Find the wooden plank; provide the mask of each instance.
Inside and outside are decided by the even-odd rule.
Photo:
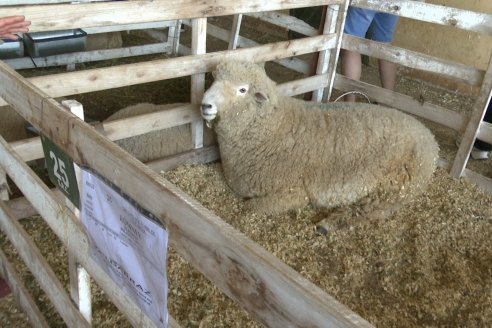
[[[90,276],[84,268],[78,263],[74,254],[70,253],[68,255],[68,266],[70,285],[70,296],[75,305],[76,305],[83,316],[91,325],[92,322],[92,314],[91,291]]]
[[[18,219],[23,219],[31,217],[39,214],[37,210],[33,207],[29,200],[24,197],[18,197],[5,202],[11,211],[14,216]],[[52,194],[55,199],[60,203],[64,201],[64,196],[58,189],[54,188],[55,189],[51,189]]]
[[[235,14],[233,18],[232,26],[230,32],[229,40],[228,45],[228,49],[231,50],[235,49],[238,47],[238,43],[241,24],[242,19],[243,15],[241,14]]]
[[[342,0],[298,0],[294,1],[276,0],[265,1],[261,0],[239,0],[235,1],[223,0],[207,1],[185,0],[137,0],[133,1],[118,1],[91,3],[22,6],[14,7],[1,7],[2,16],[25,15],[32,23],[30,27],[31,32],[79,28],[95,27],[160,21],[211,17],[263,11],[282,10],[294,8],[340,3]],[[145,12],[145,15],[134,15],[139,12]]]
[[[49,326],[28,290],[25,286],[20,276],[16,272],[1,249],[0,250],[0,275],[8,284],[12,292],[17,303],[28,318],[31,325],[36,328],[48,328]]]
[[[64,209],[66,205],[59,203],[58,199],[53,195],[49,189],[41,180],[23,161],[4,140],[0,137],[0,166],[3,166],[7,172],[22,191],[25,196],[54,232],[67,248],[67,250],[77,255],[77,259],[89,273],[110,299],[122,312],[126,314],[129,321],[133,326],[140,327],[155,327],[155,325],[112,280],[99,266],[90,256],[89,241],[86,236],[84,229],[77,221],[73,213]]]
[[[152,29],[161,29],[169,27],[175,25],[175,20],[169,20],[171,21],[150,22],[119,25],[113,25],[98,27],[87,27],[83,30],[88,34],[109,33],[107,32],[126,31],[141,30]]]
[[[346,15],[349,2],[348,0],[344,4],[333,6],[327,6],[326,19],[323,29],[323,34],[335,33],[337,34],[335,47],[329,50],[321,51],[318,58],[318,65],[316,70],[316,74],[322,74],[327,73],[328,83],[327,87],[323,90],[313,92],[313,96],[317,99],[322,100],[326,102],[330,98],[336,73],[336,69],[340,52]],[[319,97],[315,97],[317,93]],[[322,95],[322,99],[318,98]]]
[[[422,21],[441,25],[450,26],[470,31],[492,35],[492,15],[444,6],[425,3],[424,2],[404,0],[385,1],[375,0],[352,0],[350,5],[365,8],[397,15]]]
[[[283,95],[288,96],[293,96],[303,94],[310,91],[314,90],[320,86],[327,87],[327,78],[322,75],[316,75],[304,78],[292,81],[279,84],[277,86],[278,91]]]
[[[453,129],[459,131],[465,127],[466,121],[464,116],[454,111],[446,109],[442,107],[425,102],[423,103],[419,100],[393,91],[359,81],[352,80],[342,75],[337,74],[334,87],[344,92],[356,90],[369,96],[369,98],[378,102],[401,110]]]
[[[314,28],[304,21],[295,17],[279,12],[260,12],[256,13],[247,13],[246,15],[260,19],[262,21],[270,23],[274,25],[282,27],[286,29],[294,31],[306,36],[315,36],[319,34],[317,29]]]
[[[6,172],[0,167],[0,201],[9,199],[9,186],[8,184]]]
[[[461,176],[466,165],[474,143],[478,135],[481,123],[482,123],[492,92],[492,55],[490,58],[488,67],[478,96],[473,106],[471,115],[462,137],[461,143],[451,169],[450,172],[451,176],[456,178]]]
[[[316,75],[326,75],[327,77],[326,71],[330,56],[333,49],[322,51],[316,54],[311,58],[310,69],[308,74],[309,76]],[[323,6],[321,15],[320,20],[320,24],[318,30],[318,34],[327,34],[329,30],[335,32],[335,27],[336,17],[338,16],[338,12],[328,11],[328,6]],[[322,83],[319,87],[309,94],[304,95],[304,99],[308,99],[314,101],[320,102],[322,99],[324,88],[320,87],[320,86],[328,83]],[[337,34],[337,40],[340,39],[342,34]],[[325,30],[327,33],[324,33]]]
[[[206,54],[207,24],[207,18],[192,19],[192,45],[191,49],[193,55]],[[190,95],[191,93],[190,102],[193,104],[200,104],[205,90],[205,74],[203,73],[191,75],[191,80]],[[193,121],[191,125],[192,142],[193,148],[199,148],[203,147],[204,127],[204,123],[203,119]]]
[[[7,205],[13,214],[17,219],[22,219],[30,217],[38,214],[38,213],[25,197],[17,197],[6,202]]]
[[[172,46],[172,54],[178,55],[179,51],[180,43],[180,38],[182,26],[182,20],[176,20],[174,25],[168,29],[168,41]]]
[[[417,52],[394,46],[390,44],[378,42],[349,35],[344,33],[342,44],[342,48],[348,50],[355,51],[363,55],[367,55],[371,57],[378,58],[397,63],[402,66],[417,69],[442,75],[452,78],[458,81],[473,85],[480,85],[483,79],[484,71],[462,64],[423,54]]]
[[[85,123],[72,117],[55,102],[47,101],[42,91],[38,90],[6,65],[0,62],[0,95],[9,101],[16,110],[51,139],[78,163],[91,167],[107,178],[142,206],[154,214],[169,231],[170,245],[182,256],[216,285],[222,291],[239,304],[255,318],[267,326],[280,327],[332,326],[337,327],[370,327],[369,323],[346,307],[338,302],[284,263],[223,221],[186,194],[114,144]],[[41,203],[32,195],[29,199],[40,211],[49,204]],[[33,113],[43,104],[43,115]],[[9,157],[0,152],[0,163]],[[94,276],[85,263],[85,268]]]
[[[69,251],[68,252],[69,290],[71,298],[78,308],[83,317],[86,319],[89,324],[92,324],[92,312],[91,289],[91,284],[90,277],[86,270],[77,262],[76,256],[73,252]],[[83,121],[84,119],[84,111],[81,103],[72,99],[62,100],[61,104],[73,114]],[[75,216],[80,222],[80,212],[71,201],[68,197],[63,197],[67,209],[73,212]],[[81,172],[80,168],[77,164],[73,164],[79,196],[81,193]]]
[[[201,119],[199,112],[199,106],[195,104],[177,104],[176,107],[152,113],[134,116],[127,118],[113,121],[103,122],[102,124],[105,136],[111,140],[118,140],[135,136],[150,132],[169,128],[194,122]]]
[[[274,43],[251,48],[241,49],[231,51],[227,50],[206,54],[158,60],[81,71],[62,73],[30,78],[29,81],[52,97],[57,97],[103,90],[132,85],[191,75],[211,71],[221,60],[239,60],[257,62],[263,62],[276,59],[290,57],[332,48],[335,41],[335,34],[330,34],[289,41]],[[3,99],[0,106],[8,104]]]
[[[218,160],[220,157],[218,148],[215,144],[214,146],[209,146],[196,149],[179,154],[170,156],[165,158],[153,161],[146,163],[150,168],[156,172],[166,171],[171,170],[181,165],[194,165],[206,163]]]
[[[42,255],[38,248],[16,219],[4,202],[0,202],[0,225],[2,229],[16,249],[18,253],[52,303],[66,324],[71,327],[91,327],[72,303],[64,288],[63,284],[59,281],[56,275]]]
[[[19,153],[26,162],[42,158],[44,158],[44,153],[42,148],[41,139],[38,137],[34,137],[32,138],[25,139],[18,141],[12,142],[11,145],[15,150],[15,151]]]
[[[172,53],[172,45],[165,43],[157,43],[155,44],[151,44],[115,49],[106,49],[71,53],[42,57],[23,57],[19,58],[5,59],[4,62],[14,69],[38,68],[42,67],[61,66],[76,63],[80,63],[104,60],[119,58],[123,58],[144,55],[162,53]]]

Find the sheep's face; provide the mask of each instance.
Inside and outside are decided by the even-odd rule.
[[[201,106],[201,116],[208,122],[214,120],[218,115],[220,110],[228,107],[227,104],[235,101],[246,96],[249,90],[249,83],[236,83],[229,81],[219,81],[214,82],[208,90],[204,94]]]
[[[272,103],[276,99],[275,92],[275,84],[266,74],[263,66],[257,64],[246,62],[226,61],[219,64],[214,72],[215,81],[205,93],[202,100],[201,111],[202,116],[207,122],[207,126],[212,121],[225,116],[231,108],[236,108],[237,115],[237,109],[241,108],[242,114],[246,108],[254,109],[263,108],[268,102]]]

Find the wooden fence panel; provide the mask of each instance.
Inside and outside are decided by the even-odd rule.
[[[328,326],[340,327],[371,326],[368,322],[329,296],[294,270],[227,224],[177,188],[111,142],[85,123],[74,116],[3,63],[0,63],[0,95],[10,103],[20,114],[51,139],[79,164],[88,165],[110,180],[145,208],[156,215],[168,230],[172,247],[225,293],[239,304],[259,321],[270,327],[281,327]],[[83,265],[90,272],[89,266]]]

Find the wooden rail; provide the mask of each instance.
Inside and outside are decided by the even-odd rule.
[[[122,1],[70,4],[57,4],[38,6],[30,6],[6,7],[2,8],[2,15],[6,16],[15,15],[23,15],[32,21],[31,31],[47,31],[73,28],[75,24],[79,28],[95,27],[182,19],[203,18],[207,17],[231,15],[239,13],[249,13],[289,9],[294,8],[344,3],[344,0],[298,0],[294,1],[274,0],[265,1],[261,0],[238,1],[220,0],[213,1],[179,0],[134,0],[130,1]],[[145,12],[145,15],[135,15],[136,12]]]

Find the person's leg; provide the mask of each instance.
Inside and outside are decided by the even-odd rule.
[[[376,12],[369,10],[349,6],[347,13],[346,21],[344,29],[344,33],[362,38],[364,38]],[[341,73],[349,78],[356,80],[360,80],[361,72],[361,55],[355,51],[342,50],[341,57]],[[343,99],[346,101],[355,101],[355,95],[348,95]]]
[[[392,15],[384,13],[377,13],[374,18],[373,22],[372,31],[372,40],[380,42],[388,43],[392,41],[394,31],[398,18],[397,16]],[[396,76],[396,64],[392,62],[381,59],[379,59],[378,63],[380,78],[382,87],[390,90],[394,90],[395,86]]]
[[[360,80],[361,72],[361,55],[355,51],[342,50],[341,73],[347,77],[356,80]],[[344,97],[345,102],[355,102],[356,98],[355,94],[349,94]]]
[[[379,58],[378,63],[379,71],[381,83],[381,86],[386,89],[392,90],[393,91],[395,87],[396,75],[396,64],[392,62],[380,59]]]

